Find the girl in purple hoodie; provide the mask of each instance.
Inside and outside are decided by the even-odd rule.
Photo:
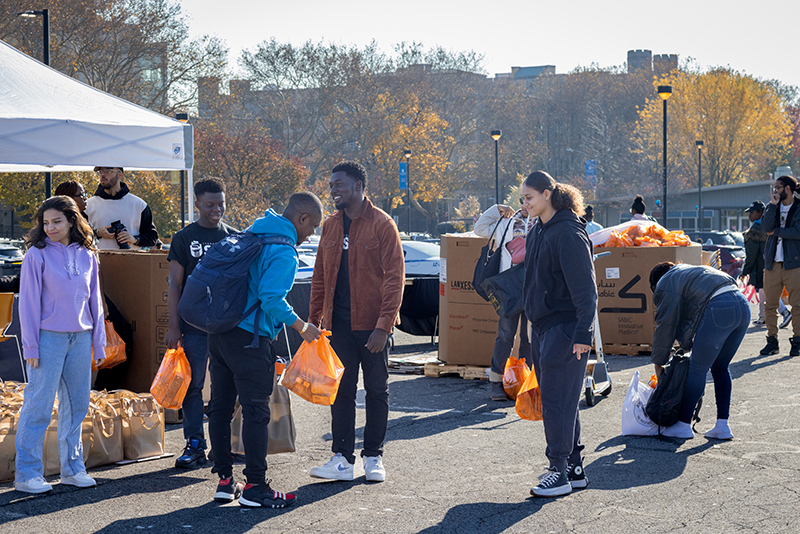
[[[27,250],[23,263],[20,281],[20,319],[28,379],[15,442],[17,452],[16,461],[15,489],[29,493],[42,493],[53,489],[43,478],[43,448],[46,429],[50,422],[55,397],[58,392],[58,437],[61,468],[61,483],[81,487],[90,487],[97,483],[87,475],[83,459],[81,428],[89,406],[92,348],[96,361],[104,358],[105,337],[104,320],[98,276],[98,263],[94,251],[92,230],[79,212],[74,200],[66,196],[55,196],[46,200],[36,214],[36,225],[26,237]]]

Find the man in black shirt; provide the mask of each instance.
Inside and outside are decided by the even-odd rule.
[[[191,381],[183,402],[183,426],[186,445],[184,452],[176,461],[175,466],[179,468],[194,468],[204,465],[207,461],[205,450],[206,446],[203,426],[204,406],[202,395],[208,360],[208,349],[207,334],[189,325],[178,316],[178,305],[186,280],[203,256],[206,250],[236,230],[222,222],[225,209],[224,183],[218,178],[200,180],[194,185],[195,205],[200,215],[199,219],[174,235],[169,252],[170,268],[168,304],[170,325],[167,337],[167,347],[175,349],[180,342],[188,359],[192,372]]]

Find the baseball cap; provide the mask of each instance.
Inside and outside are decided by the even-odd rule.
[[[747,213],[752,211],[763,212],[765,209],[765,204],[761,201],[759,200],[755,200],[745,211],[744,209],[745,213]]]
[[[94,172],[99,172],[101,168],[114,168],[118,169],[122,172],[124,172],[123,168],[121,167],[107,167],[95,166],[94,168]]]

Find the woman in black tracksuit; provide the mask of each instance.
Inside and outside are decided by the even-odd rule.
[[[597,301],[597,293],[592,255],[592,246],[585,229],[586,223],[580,216],[583,212],[583,198],[578,190],[569,185],[557,183],[545,172],[537,171],[528,176],[522,187],[524,206],[531,216],[538,216],[540,222],[527,236],[525,265],[524,308],[531,325],[531,354],[541,393],[542,413],[550,467],[540,483],[530,491],[533,496],[550,497],[568,494],[574,488],[584,488],[587,484],[581,457],[580,423],[578,408],[588,356],[593,337],[593,327]]]

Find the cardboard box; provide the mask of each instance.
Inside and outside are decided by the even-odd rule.
[[[493,307],[476,293],[472,285],[473,274],[482,248],[488,239],[473,236],[449,235],[441,236],[440,289],[439,359],[443,362],[486,366],[490,366],[497,332],[498,316]]]
[[[167,350],[166,337],[169,326],[168,295],[169,264],[166,251],[105,251],[100,251],[100,269],[102,273],[105,293],[119,309],[123,316],[132,326],[134,342],[127,367],[127,372],[120,387],[136,392],[148,392],[162,359]]]
[[[640,247],[616,248],[594,247],[594,254],[609,251],[611,255],[599,258],[594,262],[598,294],[598,306],[601,337],[604,344],[651,344],[654,331],[655,308],[653,302],[653,295],[649,283],[649,273],[655,265],[663,261],[679,262],[692,265],[700,265],[702,247],[698,245],[686,247]]]

